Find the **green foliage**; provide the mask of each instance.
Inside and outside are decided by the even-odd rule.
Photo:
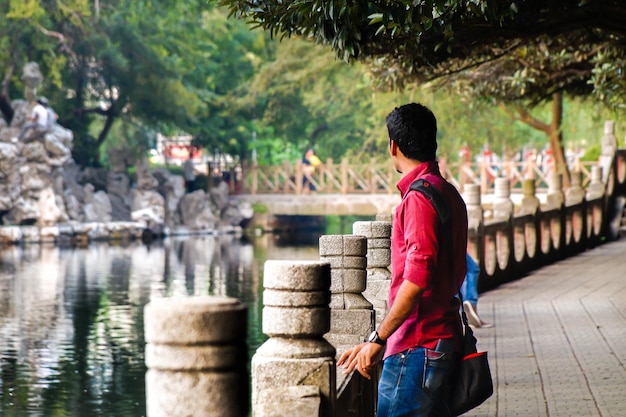
[[[608,45],[601,49],[596,56],[592,58],[593,68],[589,83],[593,85],[596,96],[611,107],[623,110],[626,106],[624,99],[624,91],[626,91],[626,81],[623,76],[626,71],[626,58],[624,48],[617,48]]]
[[[562,1],[550,0],[542,2],[540,7],[532,1],[511,2],[507,0],[480,2],[473,0],[455,0],[449,1],[429,0],[418,2],[412,0],[359,2],[264,1],[253,4],[243,0],[220,0],[219,4],[228,7],[234,15],[245,19],[279,37],[301,36],[332,47],[338,57],[348,60],[360,59],[369,62],[379,86],[392,89],[436,79],[453,79],[479,94],[511,100],[529,99],[535,104],[550,97],[556,92],[567,92],[574,95],[588,95],[592,90],[609,101],[610,89],[602,86],[606,79],[610,85],[623,82],[620,72],[624,63],[624,45],[622,40],[626,33],[626,21],[623,4],[618,0],[598,2],[571,0]]]
[[[102,167],[102,161],[97,141],[94,136],[87,134],[82,134],[79,139],[74,141],[72,152],[72,156],[74,160],[78,165],[83,166]]]
[[[188,131],[194,135],[196,143],[206,148],[246,159],[248,155],[248,145],[254,130],[254,117],[256,110],[256,103],[247,95],[248,83],[253,77],[258,67],[271,53],[271,49],[263,32],[250,32],[244,22],[228,19],[224,10],[215,9],[206,15],[204,36],[209,38],[205,55],[206,66],[197,69],[193,77],[205,83],[205,89],[202,94],[204,101],[204,106],[198,124]]]
[[[325,216],[325,228],[324,233],[329,235],[336,234],[352,234],[352,226],[355,222],[360,221],[372,221],[374,220],[373,216],[365,216],[349,215],[347,216]]]
[[[263,214],[268,213],[268,208],[267,206],[260,203],[253,203],[252,207],[255,214]]]
[[[601,145],[599,144],[593,144],[593,145],[586,149],[586,151],[582,157],[581,158],[582,161],[598,161],[600,157],[601,153]]]
[[[251,30],[243,19],[228,18],[228,10],[206,1],[174,2],[170,0],[139,2],[128,0],[72,0],[57,2],[11,0],[0,4],[0,64],[9,82],[7,90],[0,92],[0,111],[8,122],[12,116],[5,104],[24,94],[20,70],[29,59],[39,63],[45,79],[39,91],[47,96],[60,117],[59,123],[75,132],[73,157],[81,165],[106,165],[108,148],[126,149],[133,156],[140,157],[153,145],[156,132],[171,135],[186,132],[209,153],[228,154],[243,162],[255,152],[259,164],[277,164],[299,160],[306,148],[313,146],[321,159],[387,159],[386,115],[397,105],[419,100],[433,109],[439,121],[439,154],[456,161],[460,144],[467,143],[475,155],[487,142],[498,154],[530,144],[541,149],[547,140],[543,135],[512,118],[501,103],[514,103],[533,108],[536,119],[550,120],[551,108],[543,103],[554,91],[567,91],[562,132],[572,147],[599,141],[603,119],[619,120],[623,114],[600,108],[586,98],[592,92],[615,108],[623,107],[624,59],[620,45],[607,41],[601,29],[595,40],[582,32],[588,22],[571,32],[545,36],[546,24],[532,25],[533,37],[523,35],[534,13],[525,2],[513,8],[510,2],[441,1],[351,2],[265,1],[250,9],[250,2],[221,0],[235,15],[247,18],[269,31]],[[559,13],[569,20],[583,12],[595,15],[586,1],[577,6],[567,0]],[[549,1],[544,6],[549,20],[556,3]]]
[[[220,0],[233,14],[267,30],[275,37],[300,37],[330,46],[337,56],[347,61],[359,60],[367,63],[376,87],[387,92],[428,83],[446,94],[452,94],[469,103],[483,101],[493,108],[505,104],[525,111],[523,121],[556,139],[559,133],[552,130],[551,120],[561,120],[557,108],[545,118],[539,118],[528,111],[565,93],[569,98],[593,96],[613,108],[624,107],[623,98],[626,85],[623,75],[626,63],[626,49],[622,40],[626,35],[626,24],[623,4],[617,0],[594,2],[571,0],[542,2],[540,8],[533,2],[454,0],[348,2],[266,1],[254,4],[241,0]],[[477,134],[485,141],[504,141],[498,129],[484,128],[479,118]],[[378,147],[382,141],[368,141],[368,148]],[[507,140],[507,147],[519,144],[518,139],[511,143]],[[450,132],[455,124],[447,123],[446,127]],[[525,141],[533,142],[536,138],[528,137]]]
[[[52,3],[36,1],[21,2],[11,1],[9,5],[0,6],[4,14],[0,21],[1,41],[0,64],[8,71],[17,71],[28,59],[38,62],[46,79],[40,90],[46,93],[60,117],[59,123],[75,132],[74,159],[81,164],[98,164],[101,147],[112,132],[117,135],[116,141],[125,142],[139,154],[150,141],[141,139],[144,131],[184,131],[196,135],[200,142],[210,134],[209,143],[225,145],[227,151],[236,153],[240,151],[247,135],[241,133],[242,118],[249,120],[247,113],[239,111],[239,120],[230,113],[238,97],[234,92],[254,73],[250,51],[254,48],[264,51],[263,34],[251,34],[243,22],[228,21],[224,12],[203,1],[181,3],[164,0],[141,2],[126,0],[103,0],[95,5],[84,0],[74,0],[63,3]],[[15,73],[9,93],[19,95],[23,87]],[[10,109],[2,106],[0,96],[0,109],[8,121],[12,116]]]
[[[257,102],[261,117],[260,122],[264,125],[272,127],[271,134],[275,137],[280,137],[287,145],[287,153],[297,149],[300,155],[307,147],[315,147],[321,158],[340,157],[364,136],[363,126],[365,117],[370,111],[371,86],[362,68],[349,66],[335,59],[329,52],[298,39],[278,43],[274,60],[268,62],[259,69],[249,91],[249,96]],[[261,141],[263,132],[258,132],[257,136]]]

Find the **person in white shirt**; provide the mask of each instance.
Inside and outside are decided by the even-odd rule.
[[[29,122],[24,125],[18,137],[21,140],[24,136],[28,130],[35,128],[45,129],[49,128],[48,119],[49,118],[47,109],[48,105],[48,100],[44,97],[39,97],[36,101],[36,105],[35,105],[29,118]]]

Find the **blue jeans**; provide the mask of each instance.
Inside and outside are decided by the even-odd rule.
[[[377,417],[424,417],[428,416],[451,417],[451,414],[446,403],[443,399],[446,386],[446,378],[453,360],[454,352],[446,353],[420,347],[416,347],[389,357],[384,361],[382,373],[378,389],[378,396]]]
[[[475,307],[477,306],[478,298],[477,280],[480,272],[480,268],[479,266],[470,255],[466,253],[467,271],[465,278],[460,290],[462,296],[464,301],[468,301]]]

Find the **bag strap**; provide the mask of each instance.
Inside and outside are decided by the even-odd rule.
[[[440,240],[445,240],[449,254],[454,258],[454,254],[453,249],[450,216],[451,218],[451,210],[449,202],[441,193],[441,192],[428,181],[421,178],[412,182],[408,189],[422,193],[431,203],[440,220],[441,226],[439,236],[444,238]]]
[[[418,191],[425,195],[429,200],[433,206],[439,217],[442,225],[448,224],[451,210],[448,202],[442,195],[437,188],[433,186],[430,182],[424,179],[418,179],[410,184],[410,190]]]
[[[477,340],[474,334],[472,329],[469,325],[468,319],[465,311],[463,305],[463,298],[461,293],[459,292],[458,296],[459,296],[461,303],[461,312],[462,320],[464,328],[463,339],[463,343],[462,347],[464,356],[470,354],[477,352]]]

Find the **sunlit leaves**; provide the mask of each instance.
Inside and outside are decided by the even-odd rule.
[[[589,83],[593,85],[595,93],[599,99],[613,107],[622,109],[626,108],[626,103],[624,99],[626,88],[626,57],[623,50],[612,48],[606,48],[599,53],[595,57],[593,61],[595,65]]]
[[[40,1],[36,0],[9,0],[9,10],[5,17],[8,19],[37,19],[42,17],[46,14],[44,8],[40,6]]]
[[[611,80],[620,86],[619,78],[608,73],[601,65],[602,57],[596,55],[605,47],[612,45],[621,50],[625,50],[626,34],[626,25],[624,7],[618,0],[600,2],[560,1],[547,1],[538,6],[531,2],[460,0],[411,0],[362,2],[316,1],[264,1],[251,8],[246,0],[219,0],[236,14],[256,23],[276,35],[303,34],[331,47],[343,59],[358,59],[385,66],[372,68],[376,83],[383,88],[399,88],[436,79],[462,78],[465,71],[472,73],[464,81],[472,90],[490,92],[502,99],[529,99],[535,103],[547,99],[556,91],[566,91],[575,95],[588,95],[596,87],[604,85],[603,80]],[[599,96],[607,97],[611,89],[603,86]],[[490,78],[477,77],[481,74],[488,74]],[[481,82],[498,84],[480,86]]]

